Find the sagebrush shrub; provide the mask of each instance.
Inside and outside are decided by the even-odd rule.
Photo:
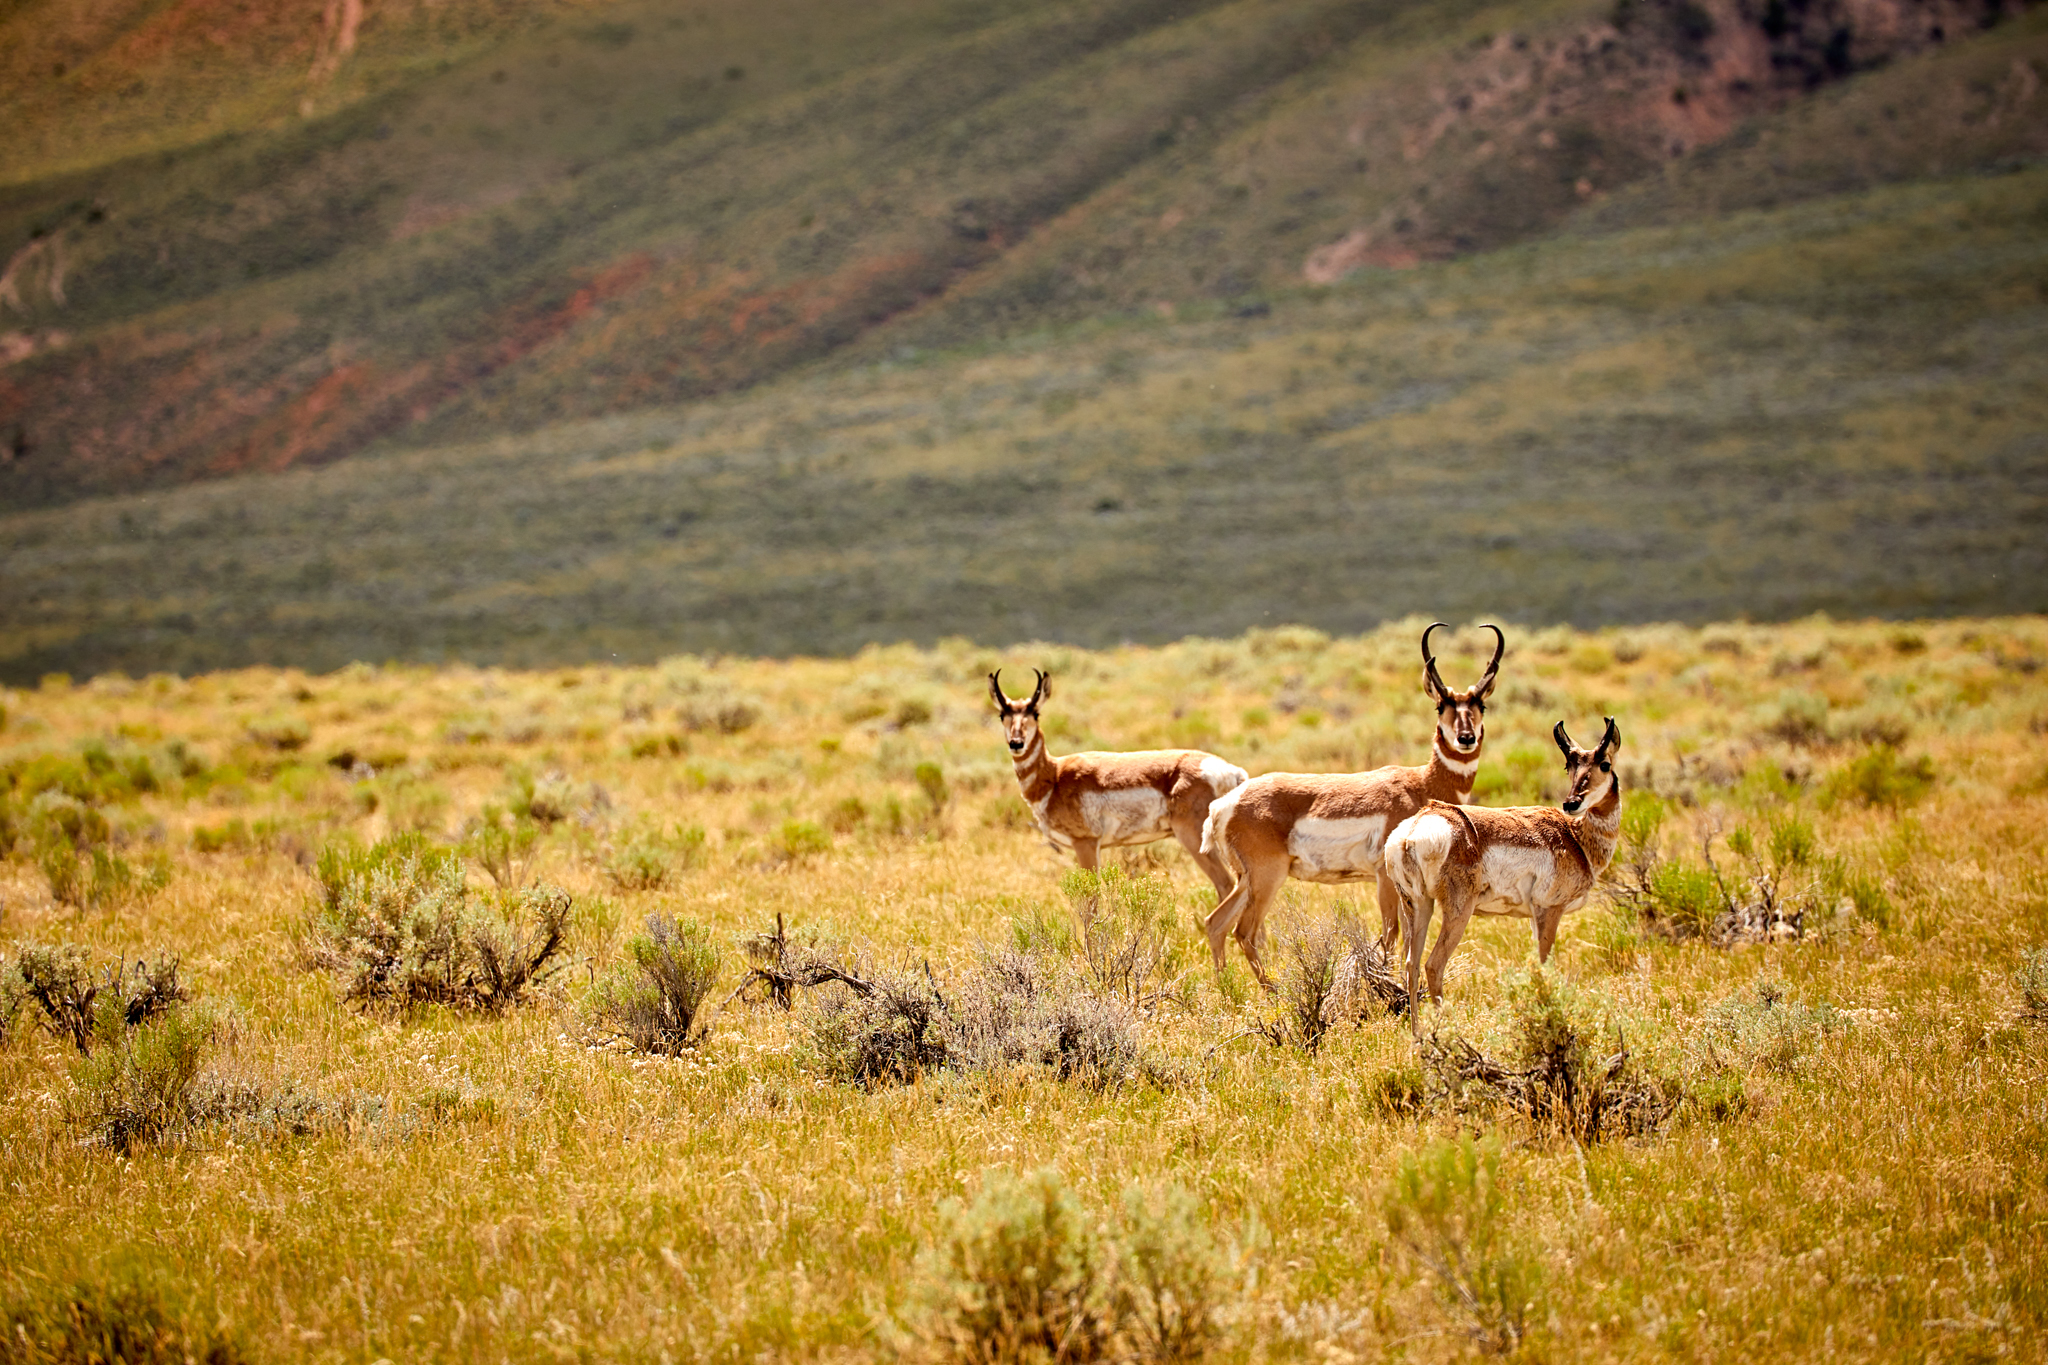
[[[406,1009],[435,1003],[494,1013],[520,1003],[530,988],[558,970],[573,901],[566,891],[544,885],[486,900],[469,891],[453,858],[412,855],[349,878],[330,907],[316,907],[309,928],[310,964],[342,974],[344,998],[352,1002]]]
[[[524,885],[543,831],[528,814],[487,803],[461,843],[461,852],[487,874],[499,888],[512,889]]]
[[[139,1144],[163,1141],[179,1134],[193,1119],[193,1088],[219,1026],[214,1016],[205,1010],[182,1005],[137,1028],[121,1032],[80,1061],[74,1075],[74,1090],[66,1105],[66,1120],[88,1140],[125,1154]]]
[[[980,1365],[1006,1365],[1010,1362],[1089,1362],[1114,1359],[1119,1336],[1112,1253],[1056,1170],[1048,1168],[1019,1177],[993,1172],[972,1204],[950,1201],[944,1212],[949,1226],[945,1243],[926,1259],[931,1340],[950,1358]]]
[[[1499,1146],[1497,1138],[1479,1142],[1466,1135],[1437,1141],[1405,1156],[1381,1199],[1381,1212],[1391,1237],[1433,1275],[1441,1302],[1483,1348],[1500,1353],[1512,1350],[1523,1340],[1541,1283],[1540,1265],[1504,1229],[1505,1202],[1498,1182]]]
[[[1062,876],[1060,888],[1077,915],[1082,965],[1092,990],[1141,1010],[1181,996],[1181,977],[1187,953],[1170,884],[1160,876],[1131,877],[1120,868],[1095,870],[1071,869]]]
[[[1830,774],[1824,784],[1821,798],[1824,806],[1851,799],[1867,806],[1899,807],[1917,802],[1932,789],[1937,775],[1932,758],[1924,755],[1909,761],[1902,758],[1897,749],[1889,745],[1879,745]]]
[[[123,957],[96,969],[89,950],[74,943],[53,945],[17,944],[16,959],[7,973],[20,993],[17,1009],[31,1002],[39,1007],[45,1027],[85,1053],[102,1043],[119,1042],[124,1032],[161,1016],[188,997],[178,979],[179,959],[161,954],[150,960],[137,959],[131,967]]]
[[[1809,1005],[1788,997],[1782,981],[1760,977],[1749,991],[1728,996],[1711,1007],[1704,1016],[1703,1046],[1730,1050],[1743,1065],[1788,1074],[1827,1037],[1848,1029],[1854,1020],[1829,1004]]]
[[[677,1055],[697,1042],[700,1012],[720,972],[721,953],[710,931],[695,922],[658,914],[647,917],[646,933],[628,942],[632,964],[619,967],[599,980],[592,993],[591,1011],[594,1024],[643,1052]]]
[[[1118,1314],[1138,1356],[1156,1361],[1181,1362],[1201,1359],[1222,1337],[1221,1313],[1225,1300],[1232,1260],[1211,1234],[1199,1200],[1179,1186],[1171,1186],[1149,1198],[1140,1187],[1126,1188],[1117,1300]]]
[[[622,890],[653,890],[665,885],[675,873],[701,863],[707,838],[704,829],[695,826],[668,828],[650,825],[632,827],[613,847],[604,864],[604,870],[613,883]]]
[[[2037,1021],[2048,1021],[2048,947],[2035,947],[2027,951],[2014,975],[2022,994],[2023,1008],[2026,1016]]]

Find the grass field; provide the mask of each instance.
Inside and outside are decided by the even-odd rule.
[[[8,860],[0,868],[0,936],[11,973],[33,948],[80,944],[95,965],[175,953],[191,1001],[130,1030],[106,1011],[90,1058],[19,1009],[0,1057],[0,1305],[25,1327],[113,1323],[161,1347],[257,1360],[880,1358],[957,1342],[1024,1256],[1082,1287],[1179,1285],[1189,1350],[1231,1360],[1446,1360],[1501,1348],[1534,1360],[1989,1360],[2043,1352],[2048,965],[2047,621],[2009,619],[1512,631],[1477,791],[1489,805],[1555,796],[1554,720],[1584,737],[1615,714],[1638,858],[1655,890],[1636,910],[1603,902],[1568,920],[1541,999],[1519,924],[1479,925],[1462,949],[1438,1027],[1511,1061],[1547,1020],[1604,1056],[1621,1030],[1628,1077],[1663,1097],[1652,1122],[1585,1141],[1419,1066],[1405,1020],[1371,1009],[1305,1048],[1236,964],[1217,979],[1190,926],[1212,896],[1177,850],[1128,853],[1103,896],[1164,920],[1166,1001],[1135,1011],[1090,988],[1059,861],[1029,831],[986,707],[983,674],[996,665],[1051,668],[1054,748],[1199,743],[1251,768],[1328,770],[1421,757],[1430,720],[1418,688],[1414,619],[1341,639],[1294,627],[1154,648],[892,647],[837,661],[675,657],[645,668],[268,670],[48,684],[0,694]],[[459,857],[472,914],[495,913],[486,864],[566,890],[569,970],[502,1008],[345,1002],[349,972],[316,968],[336,853],[410,830]],[[777,920],[859,970],[981,1001],[1001,945],[1133,1047],[1126,1062],[1072,1075],[1026,1060],[933,1066],[912,1083],[849,1082],[825,986],[796,1004],[716,1003],[741,981],[740,941]],[[589,1044],[590,1013],[650,912],[700,924],[721,953],[708,1031],[673,1059]],[[1716,947],[1703,845],[1736,900],[1771,892],[1802,932]],[[1370,898],[1295,885],[1288,894],[1279,955]],[[93,1140],[130,1109],[168,1117],[117,1152]],[[1454,682],[1476,671],[1483,633],[1462,629],[1441,656]],[[1010,1178],[1053,1167],[1063,1198]],[[121,1086],[171,1075],[157,1101]]]

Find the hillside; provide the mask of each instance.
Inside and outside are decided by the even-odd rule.
[[[741,390],[823,359],[965,345],[1109,312],[1196,307],[1527,241],[1841,79],[1884,82],[1924,116],[1862,143],[1807,136],[1813,171],[1782,177],[1781,199],[2040,156],[2043,24],[1976,3],[1432,3],[1409,0],[1050,0],[997,7],[954,1],[714,3],[331,5],[323,27],[215,3],[171,7],[108,0],[74,11],[46,0],[9,7],[10,113],[25,129],[0,157],[0,313],[0,500],[15,508],[242,471],[328,463],[370,448],[463,441]]]
[[[656,660],[676,651],[831,654],[896,640],[1161,641],[1288,622],[1347,632],[1410,613],[1543,624],[1879,615],[1901,617],[2048,609],[2048,167],[2002,175],[1901,185],[1694,224],[1563,239],[1231,305],[1061,328],[984,347],[825,370],[691,407],[563,425],[543,432],[0,517],[0,677],[203,669],[266,660],[330,669],[354,660],[455,658],[510,664]]]
[[[1483,805],[1555,800],[1562,776],[1549,727],[1617,717],[1629,837],[1606,894],[1567,919],[1539,979],[1524,921],[1485,919],[1462,940],[1426,1047],[1375,993],[1310,990],[1378,928],[1369,889],[1291,884],[1267,931],[1282,994],[1260,993],[1235,948],[1220,975],[1194,926],[1214,892],[1171,844],[1115,851],[1113,878],[1077,882],[1031,829],[986,699],[988,669],[1052,668],[1054,749],[1198,742],[1256,772],[1418,760],[1428,744],[1414,619],[1354,638],[1276,629],[1155,649],[885,648],[837,661],[674,657],[655,667],[265,669],[0,692],[0,1358],[174,1360],[587,1362],[961,1359],[940,1346],[978,1300],[1065,1265],[1053,1289],[1119,1325],[1139,1362],[1547,1362],[2040,1360],[2048,1343],[2048,780],[2048,617],[1510,632],[1476,780]],[[434,952],[510,931],[525,962],[553,905],[565,935],[539,975],[503,997],[435,988]],[[681,1040],[618,1027],[643,961],[684,968],[699,1003]],[[778,1007],[749,969],[820,961],[885,990],[872,1012],[827,978]],[[1434,637],[1454,686],[1476,677],[1491,637],[1463,627]],[[1179,1351],[1159,1350],[1132,1318],[1164,1285],[1177,1295]],[[100,1008],[78,1041],[64,1006],[89,984]],[[409,933],[336,940],[380,909]],[[1038,1218],[1013,1182],[1053,1170]],[[19,989],[32,963],[56,1010]]]

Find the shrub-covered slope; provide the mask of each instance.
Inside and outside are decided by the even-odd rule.
[[[1977,4],[1443,4],[1301,0],[1064,0],[995,8],[955,0],[689,5],[369,7],[351,53],[313,23],[206,29],[207,60],[185,59],[204,8],[105,4],[61,22],[50,4],[12,10],[27,127],[1,200],[0,498],[15,506],[223,473],[329,462],[380,441],[443,441],[664,404],[751,385],[856,344],[872,357],[907,345],[964,344],[1056,319],[1225,298],[1498,246],[1543,233],[1581,207],[1828,81],[1891,62],[1950,122],[1913,121],[1940,154],[1907,147],[1901,164],[1924,173],[2039,152],[2038,23],[1976,30],[2000,11]],[[2010,81],[1983,95],[1978,66],[1907,60],[1947,43],[1997,46]],[[61,129],[99,119],[120,159],[95,165]],[[165,103],[161,131],[146,135],[118,110]],[[136,94],[108,74],[156,61]],[[262,75],[237,88],[220,73],[239,62]],[[311,92],[278,116],[293,81]]]

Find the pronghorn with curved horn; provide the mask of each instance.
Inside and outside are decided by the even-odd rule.
[[[1419,976],[1433,906],[1443,909],[1442,924],[1426,967],[1431,1000],[1441,1002],[1444,969],[1474,914],[1528,917],[1531,921],[1539,965],[1548,961],[1562,916],[1582,905],[1610,861],[1619,838],[1620,792],[1612,761],[1622,742],[1614,719],[1607,716],[1604,737],[1592,751],[1576,747],[1559,720],[1552,735],[1564,755],[1570,787],[1560,807],[1477,808],[1434,802],[1396,828],[1386,842],[1385,867],[1401,901],[1402,931],[1407,940],[1407,987],[1415,1036],[1420,1039]]]
[[[1353,774],[1270,773],[1249,781],[1210,808],[1201,846],[1229,866],[1236,881],[1204,923],[1217,969],[1222,970],[1228,937],[1235,934],[1257,979],[1267,984],[1259,956],[1260,929],[1272,901],[1289,877],[1331,885],[1378,877],[1384,839],[1395,826],[1434,799],[1462,803],[1469,799],[1483,741],[1485,700],[1494,688],[1506,645],[1498,626],[1484,626],[1496,635],[1496,648],[1481,680],[1462,692],[1450,689],[1441,678],[1429,645],[1431,632],[1446,625],[1437,621],[1424,630],[1421,641],[1425,689],[1437,708],[1430,761],[1421,767],[1390,766]],[[1398,902],[1385,878],[1378,878],[1383,947],[1399,935]]]
[[[1033,695],[1021,702],[1004,695],[997,672],[989,675],[990,693],[1004,732],[1021,792],[1042,834],[1053,846],[1073,852],[1083,869],[1096,870],[1101,848],[1144,844],[1174,836],[1222,893],[1230,884],[1224,866],[1202,851],[1202,826],[1214,800],[1246,781],[1246,771],[1213,755],[1193,750],[1076,753],[1050,758],[1040,726],[1040,709],[1050,695],[1050,677],[1037,669]]]

